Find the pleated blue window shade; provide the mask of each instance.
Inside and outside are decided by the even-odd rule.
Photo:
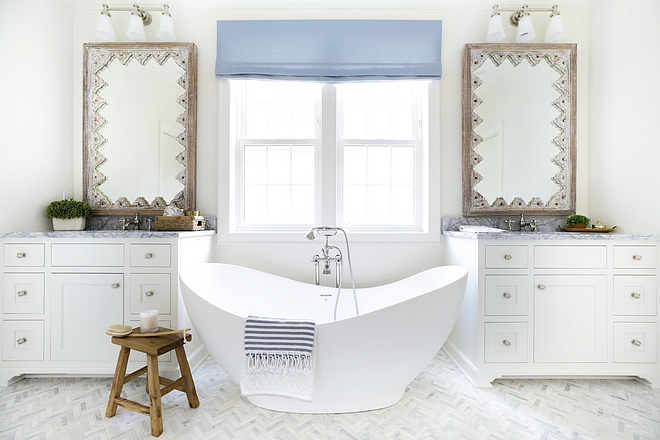
[[[240,79],[250,78],[328,81],[332,82],[358,80],[434,78],[441,77],[441,36],[442,22],[438,20],[222,20],[217,22],[217,44],[216,77]]]

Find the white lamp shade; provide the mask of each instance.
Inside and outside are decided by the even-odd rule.
[[[160,23],[159,29],[157,32],[157,36],[160,40],[167,41],[175,41],[176,37],[173,25],[173,21],[171,15],[163,14],[161,18]]]
[[[520,20],[518,26],[517,36],[515,41],[519,43],[526,42],[532,40],[536,35],[533,25],[532,20],[530,15],[523,15]]]
[[[101,14],[100,16],[98,25],[95,34],[98,38],[104,41],[111,41],[113,42],[117,40],[114,30],[112,20],[110,16],[106,14]]]
[[[129,20],[128,30],[127,28],[126,36],[130,39],[134,41],[146,41],[146,36],[142,19],[136,14],[132,14]]]
[[[506,35],[503,29],[502,19],[500,14],[494,14],[490,18],[486,40],[489,43],[501,41]]]
[[[560,15],[556,14],[551,16],[549,20],[548,25],[547,31],[544,40],[546,42],[555,42],[560,40],[564,38],[566,34],[564,29],[562,20]]]

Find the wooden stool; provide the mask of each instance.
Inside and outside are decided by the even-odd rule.
[[[186,393],[190,408],[195,408],[199,406],[199,401],[183,345],[185,340],[181,334],[147,337],[112,337],[112,343],[121,346],[115,373],[106,412],[106,417],[113,417],[116,413],[118,405],[133,411],[150,416],[151,435],[158,437],[163,430],[161,402],[161,396],[165,395],[175,389]],[[127,399],[120,397],[123,385],[147,373],[147,391],[150,397],[150,403],[149,407]],[[158,367],[158,357],[174,349],[176,354],[181,373],[181,377],[175,381],[159,376]],[[127,375],[126,370],[131,349],[145,353],[147,357],[147,365]],[[158,331],[166,331],[171,330],[160,326]],[[139,326],[132,331],[139,334]],[[165,386],[161,389],[160,384]]]

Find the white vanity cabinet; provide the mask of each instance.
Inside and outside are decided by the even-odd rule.
[[[178,273],[185,265],[209,261],[213,231],[189,232],[97,231],[5,234],[2,238],[2,347],[0,369],[0,386],[5,386],[14,377],[24,375],[113,375],[119,350],[105,333],[108,326],[114,324],[139,325],[139,312],[149,309],[158,309],[160,326],[175,328],[191,327],[178,288]],[[192,368],[207,356],[198,338],[193,337],[193,342],[185,346]],[[178,378],[178,364],[172,356],[164,355],[159,360],[159,368],[165,377]],[[145,361],[138,355],[130,357],[137,369]]]
[[[658,296],[657,291],[658,261],[658,242],[653,240],[636,240],[632,237],[600,234],[567,235],[538,233],[493,235],[455,233],[444,235],[447,264],[465,265],[469,272],[466,294],[458,320],[443,348],[476,386],[488,387],[494,379],[506,377],[591,377],[636,376],[649,380],[654,387],[660,387]]]

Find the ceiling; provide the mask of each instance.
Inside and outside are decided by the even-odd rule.
[[[418,9],[490,9],[498,0],[162,0],[175,9],[180,9],[275,8],[343,8]],[[107,3],[112,7],[126,6],[130,7],[133,2],[124,0],[116,2],[105,0],[63,0],[76,9],[100,9],[103,3]],[[602,0],[562,0],[559,4],[560,10],[587,10]],[[553,5],[556,0],[521,0],[517,3],[498,3],[501,8],[520,8],[523,4],[527,4],[531,7],[544,7],[548,8]],[[163,4],[153,0],[135,0],[142,6],[150,6]]]

